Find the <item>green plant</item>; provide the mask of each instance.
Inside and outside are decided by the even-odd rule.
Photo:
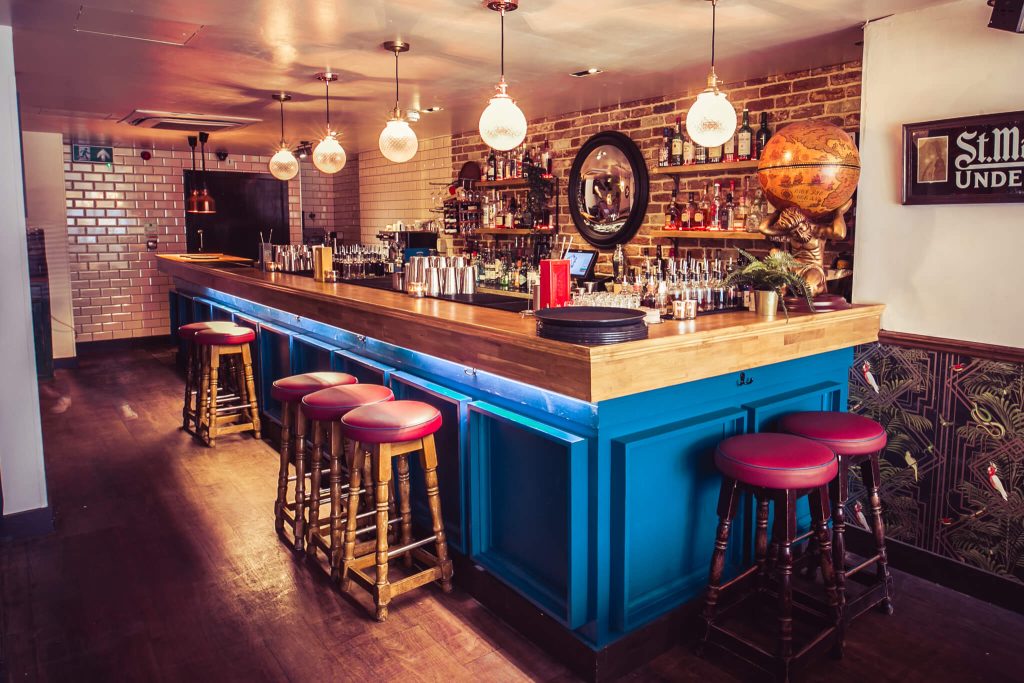
[[[742,249],[738,249],[741,256],[747,261],[745,265],[729,274],[724,283],[726,287],[735,286],[741,287],[748,285],[757,290],[778,292],[784,311],[788,317],[782,290],[786,288],[804,297],[811,311],[814,311],[810,288],[803,279],[794,272],[798,265],[795,259],[786,251],[773,251],[762,260]]]

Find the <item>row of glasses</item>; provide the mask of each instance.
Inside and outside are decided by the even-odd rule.
[[[641,298],[638,294],[632,293],[590,292],[583,290],[575,290],[570,303],[574,306],[603,307],[631,309],[640,309]]]

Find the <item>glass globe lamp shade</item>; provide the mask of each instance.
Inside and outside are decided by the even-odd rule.
[[[312,158],[314,166],[323,173],[330,174],[336,173],[343,169],[347,161],[347,156],[343,148],[334,136],[334,133],[328,133],[317,145],[313,152]]]
[[[418,149],[418,139],[408,122],[400,118],[393,118],[387,122],[379,137],[379,148],[384,157],[395,163],[405,163],[414,157]]]
[[[723,144],[733,136],[737,126],[737,115],[734,107],[728,99],[727,95],[716,88],[708,88],[699,95],[687,113],[686,124],[687,132],[694,142],[705,147],[715,147]]]
[[[295,177],[299,170],[299,162],[288,148],[282,147],[279,151],[274,154],[269,163],[269,169],[271,174],[276,178],[282,181],[287,181]]]
[[[511,97],[499,86],[499,93],[491,98],[488,105],[481,115],[479,122],[479,131],[482,139],[490,147],[498,151],[506,151],[514,149],[522,143],[526,135],[527,129],[527,122],[524,114]]]

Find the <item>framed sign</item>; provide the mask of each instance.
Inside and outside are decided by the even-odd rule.
[[[903,125],[903,204],[1001,203],[1024,202],[1024,112],[1019,111]]]

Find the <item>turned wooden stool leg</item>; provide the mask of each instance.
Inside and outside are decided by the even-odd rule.
[[[250,405],[248,409],[249,419],[253,426],[253,437],[258,440],[261,438],[261,428],[260,413],[257,401],[250,348],[248,343],[242,345],[242,358],[244,366],[244,376],[246,399],[246,403]]]
[[[282,532],[284,525],[284,511],[287,505],[287,490],[289,467],[291,460],[291,426],[294,412],[298,411],[299,407],[297,402],[282,403],[282,415],[279,472],[277,495],[275,503],[275,527],[278,532]]]
[[[780,492],[776,500],[775,514],[781,521],[782,536],[779,540],[779,571],[780,577],[779,600],[779,655],[782,661],[784,679],[788,680],[789,667],[793,654],[792,586],[793,564],[792,544],[797,532],[796,517],[796,497],[793,489]]]
[[[435,549],[441,574],[441,588],[446,594],[452,591],[453,566],[448,554],[445,529],[442,515],[438,480],[436,471],[438,465],[434,437],[431,433],[422,439],[421,466],[423,470],[429,510],[431,515],[433,533],[435,537]]]
[[[363,459],[362,472],[362,479],[366,487],[363,493],[364,499],[363,503],[366,510],[375,509],[375,503],[374,492],[371,483],[373,481],[371,467],[371,459],[367,457]]]
[[[375,589],[376,619],[380,622],[386,621],[388,614],[388,608],[391,598],[390,585],[388,575],[388,551],[389,491],[392,474],[391,461],[391,444],[374,444],[371,455],[371,460],[376,492],[376,582]]]
[[[322,441],[323,423],[316,420],[310,420],[311,438],[311,452],[309,458],[309,463],[311,471],[310,502],[308,508],[308,519],[306,552],[308,556],[315,557],[320,536],[319,515],[322,478]]]
[[[306,426],[307,421],[302,409],[297,409],[295,415],[295,431],[294,454],[296,475],[295,492],[294,525],[293,533],[296,552],[300,552],[304,550],[306,502],[306,492],[305,485],[306,477],[305,466],[307,457],[305,444]]]
[[[397,457],[397,474],[401,524],[400,545],[404,546],[412,543],[412,521],[410,497],[411,493],[409,463],[407,454],[403,454]],[[403,561],[406,567],[412,567],[412,556],[409,552],[403,556]]]
[[[363,446],[354,442],[352,463],[350,467],[349,486],[349,492],[347,507],[344,551],[341,570],[341,591],[348,591],[351,584],[349,573],[350,566],[355,558],[356,535],[358,522],[357,516],[359,508],[361,481],[364,463],[367,459]],[[367,488],[370,484],[370,480],[367,480]]]
[[[845,508],[849,494],[849,459],[840,455],[838,459],[838,473],[836,479],[830,485],[832,498],[833,550],[833,561],[840,608],[845,610],[846,598],[846,566],[845,531],[846,527]]]
[[[204,432],[207,426],[209,399],[209,380],[210,374],[209,355],[210,347],[204,346],[199,349],[200,359],[200,373],[196,399],[197,401],[197,407],[194,416],[194,420],[196,427],[196,436],[205,439]]]
[[[195,363],[197,355],[197,345],[194,343],[188,343],[185,367],[185,385],[183,409],[182,413],[183,425],[183,429],[188,430],[193,413],[192,396],[196,379],[195,372]],[[197,391],[196,398],[197,404],[199,396]]]
[[[768,574],[767,570],[768,536],[767,528],[768,523],[770,499],[766,494],[760,492],[755,495],[757,503],[755,535],[755,562],[757,566],[757,584],[759,590],[764,590],[767,586]]]
[[[819,560],[827,603],[831,611],[836,631],[836,637],[832,655],[838,658],[842,657],[845,638],[845,624],[838,592],[831,551],[831,541],[828,526],[830,512],[828,486],[823,486],[811,492],[808,496],[814,537],[817,539]]]
[[[217,401],[219,380],[219,371],[221,362],[220,347],[212,344],[209,349],[209,396],[207,410],[207,446],[215,447],[218,430]]]
[[[703,612],[703,619],[705,623],[705,631],[699,649],[709,640],[720,594],[726,554],[731,526],[737,511],[738,497],[738,486],[735,480],[723,477],[718,504],[717,511],[719,518],[714,549],[711,557],[708,583]]]
[[[331,421],[329,428],[330,458],[329,480],[330,494],[330,563],[332,580],[337,580],[340,576],[340,569],[342,554],[342,501],[341,497],[342,485],[342,472],[341,461],[344,455],[344,445],[340,425],[335,421]]]
[[[862,480],[869,493],[869,501],[871,512],[871,525],[878,557],[877,566],[877,580],[883,584],[885,597],[880,604],[880,609],[887,614],[893,614],[892,596],[893,592],[893,580],[888,567],[884,523],[882,516],[881,502],[879,492],[880,479],[879,462],[879,454],[875,453],[865,462],[861,464]]]

